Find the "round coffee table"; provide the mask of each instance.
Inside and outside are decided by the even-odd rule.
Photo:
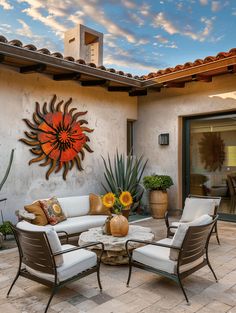
[[[103,234],[102,227],[92,228],[87,231],[82,233],[79,238],[79,245],[88,244],[92,242],[99,241],[104,244],[104,252],[102,257],[102,261],[104,264],[115,265],[128,264],[128,258],[125,247],[126,240],[133,239],[151,241],[154,239],[154,235],[151,230],[151,228],[132,225],[129,225],[129,231],[126,237],[115,237],[108,235]],[[132,250],[143,245],[140,243],[134,242],[130,242],[129,246],[129,250]],[[99,252],[102,246],[94,246],[90,248],[95,252]]]

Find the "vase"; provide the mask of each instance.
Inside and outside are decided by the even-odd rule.
[[[112,217],[113,216],[108,216],[106,220],[105,221],[103,228],[103,233],[107,235],[111,235],[111,231],[110,224]]]
[[[168,203],[167,191],[157,190],[151,190],[149,194],[149,200],[152,217],[158,219],[164,218],[165,212],[167,211]]]
[[[127,207],[121,210],[123,216],[127,218],[127,220],[128,220],[130,212],[130,206]]]
[[[110,223],[110,227],[112,236],[117,237],[123,237],[127,235],[128,234],[129,226],[127,218],[122,215],[123,214],[118,214],[111,219]]]

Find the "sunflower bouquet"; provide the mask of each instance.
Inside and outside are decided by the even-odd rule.
[[[128,191],[122,191],[119,196],[116,196],[114,193],[110,192],[104,195],[102,198],[103,205],[108,208],[113,210],[115,214],[119,214],[121,213],[123,209],[128,209],[131,205],[133,202],[133,197],[132,197],[130,192]]]

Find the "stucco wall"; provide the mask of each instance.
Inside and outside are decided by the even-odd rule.
[[[135,148],[136,154],[144,154],[149,160],[148,165],[146,169],[145,174],[157,173],[170,175],[174,179],[174,184],[169,191],[170,204],[170,208],[176,208],[178,204],[178,149],[182,149],[178,145],[178,117],[192,115],[202,113],[208,113],[224,111],[232,109],[236,109],[236,75],[229,74],[223,76],[215,77],[211,83],[197,82],[188,83],[185,88],[175,88],[165,89],[158,93],[154,93],[150,94],[146,97],[140,97],[138,101],[138,120],[135,124]],[[158,143],[158,135],[162,133],[170,133],[170,142],[169,146],[160,146]]]
[[[7,197],[6,208],[0,203],[5,219],[14,220],[14,214],[15,210],[36,199],[54,196],[84,195],[90,192],[101,193],[101,181],[103,174],[103,167],[101,159],[101,155],[106,157],[108,152],[112,155],[117,148],[122,152],[126,153],[126,119],[137,119],[137,99],[129,96],[125,93],[110,93],[100,87],[81,87],[78,82],[57,82],[42,74],[20,74],[11,68],[1,66],[0,75],[0,151],[1,158],[0,167],[0,181],[3,176],[8,163],[11,149],[15,148],[15,154],[10,174],[0,194],[0,198]],[[66,182],[62,178],[62,172],[51,174],[48,182],[44,177],[48,167],[41,167],[36,163],[29,166],[28,162],[33,156],[29,150],[31,148],[18,140],[24,136],[24,131],[29,130],[22,119],[27,118],[32,121],[32,115],[35,110],[35,100],[42,104],[46,101],[50,101],[55,93],[59,100],[66,100],[72,96],[73,101],[71,107],[75,107],[80,111],[89,111],[85,117],[88,122],[88,127],[95,129],[89,136],[91,140],[89,144],[94,153],[85,152],[85,159],[82,163],[85,171],[79,172],[76,168],[68,172]]]

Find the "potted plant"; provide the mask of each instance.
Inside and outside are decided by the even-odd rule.
[[[164,218],[165,213],[167,210],[168,204],[168,200],[167,189],[171,187],[173,184],[172,178],[170,176],[166,175],[162,175],[152,174],[152,175],[143,177],[143,182],[144,186],[148,191],[149,189],[149,203],[151,211],[153,218]]]

